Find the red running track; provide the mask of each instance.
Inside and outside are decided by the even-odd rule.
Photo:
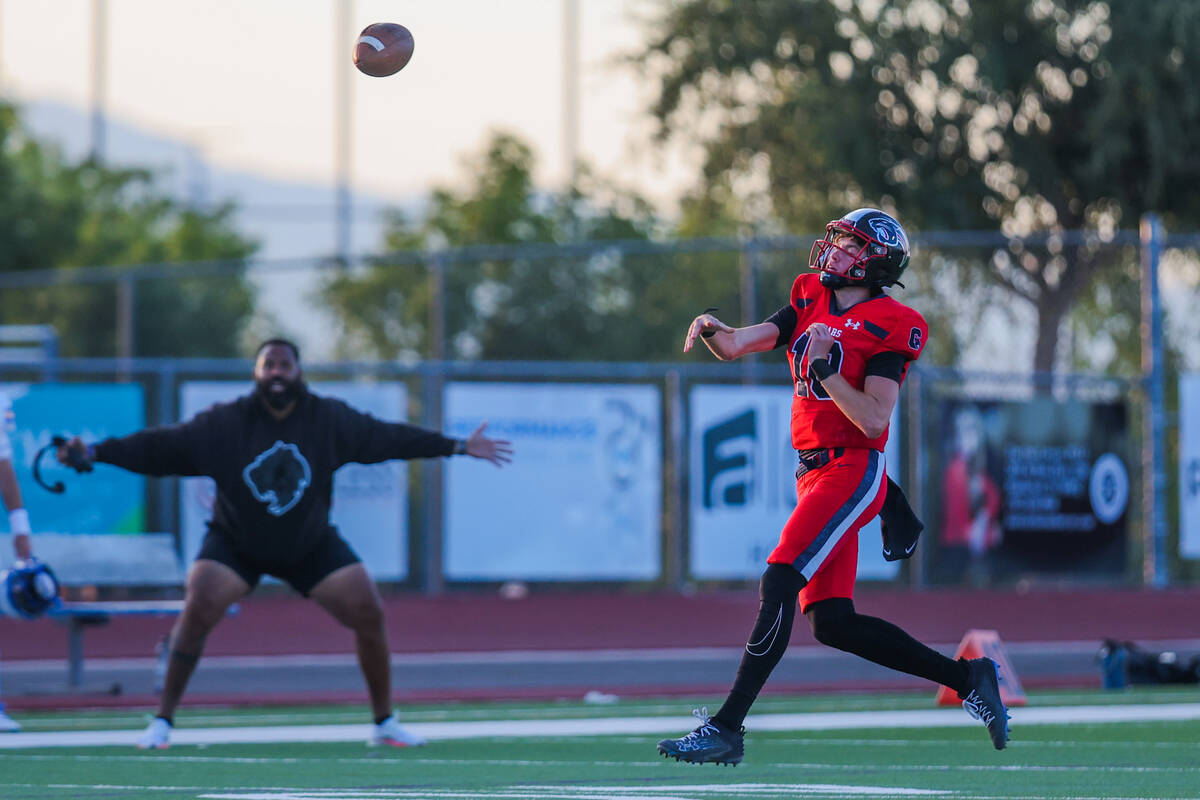
[[[522,599],[506,600],[493,593],[451,593],[434,598],[404,593],[385,596],[387,626],[393,652],[427,652],[736,646],[744,641],[754,618],[758,599],[754,591],[713,591],[694,594],[536,590]],[[1098,641],[1110,637],[1143,641],[1200,638],[1200,588],[1160,590],[1106,589],[1079,591],[971,591],[949,590],[901,592],[860,587],[855,604],[860,612],[885,617],[928,644],[958,643],[967,628],[995,628],[1005,641]],[[206,655],[261,655],[353,652],[352,637],[313,603],[290,594],[262,592],[243,601],[240,613],[224,620],[209,639]],[[146,657],[173,622],[165,618],[124,617],[85,633],[86,657]],[[3,660],[65,658],[67,645],[65,627],[48,618],[30,622],[0,618],[0,656]],[[800,645],[814,643],[805,625],[798,624],[792,640]]]

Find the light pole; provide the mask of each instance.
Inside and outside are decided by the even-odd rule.
[[[106,146],[105,115],[106,95],[107,27],[107,0],[92,0],[91,9],[91,32],[92,36],[91,61],[91,144],[90,153],[92,160],[98,164],[103,162]]]
[[[350,69],[351,59],[347,49],[351,40],[351,23],[354,5],[353,0],[339,0],[336,8],[337,20],[334,27],[336,38],[334,51],[336,60],[335,73],[335,169],[336,173],[335,206],[336,255],[343,265],[348,265],[351,251],[352,199],[350,186],[353,156],[352,86]]]

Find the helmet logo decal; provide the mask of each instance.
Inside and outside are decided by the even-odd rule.
[[[899,226],[895,222],[888,218],[882,217],[877,217],[867,220],[868,224],[875,234],[877,239],[883,244],[889,246],[901,246],[901,232]]]

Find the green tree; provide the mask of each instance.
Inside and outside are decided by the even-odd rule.
[[[467,189],[437,188],[431,195],[428,215],[416,223],[397,213],[390,220],[386,241],[387,252],[360,271],[346,270],[329,280],[322,295],[341,320],[354,354],[390,358],[416,358],[430,355],[431,269],[450,249],[482,245],[550,245],[577,242],[648,240],[657,224],[648,205],[634,195],[614,190],[584,170],[571,197],[539,194],[532,180],[536,160],[530,147],[512,134],[494,132],[481,153],[466,158]],[[578,254],[550,248],[512,258],[499,258],[480,248],[441,262],[444,269],[448,357],[499,359],[639,359],[676,357],[685,326],[698,309],[695,259],[630,256],[602,248]]]
[[[888,4],[875,0],[663,0],[649,25],[649,41],[637,61],[660,82],[654,110],[664,138],[707,132],[703,176],[691,206],[720,214],[758,213],[744,222],[812,231],[847,208],[870,203],[894,211],[914,229],[997,229],[1010,236],[1127,226],[1148,210],[1163,211],[1169,225],[1194,225],[1200,218],[1200,197],[1192,190],[1200,176],[1200,156],[1190,142],[1190,131],[1200,130],[1200,95],[1193,90],[1195,68],[1200,62],[1200,2],[1177,0],[1153,3],[1083,0],[916,0]],[[1052,242],[1048,249],[998,249],[967,273],[1032,304],[1038,316],[1033,368],[1053,370],[1060,327],[1076,301],[1113,269],[1114,251],[1099,242]]]
[[[257,246],[234,230],[230,205],[204,211],[186,209],[155,189],[154,175],[146,170],[109,168],[89,160],[70,164],[55,147],[42,144],[22,130],[16,108],[0,104],[0,273],[53,269],[63,271],[55,285],[6,289],[0,302],[4,323],[52,324],[58,333],[61,354],[71,356],[112,356],[116,353],[118,288],[110,282],[79,283],[87,267],[213,260],[232,260],[235,268],[218,278],[159,278],[137,281],[134,294],[135,356],[227,356],[239,354],[238,334],[253,310],[253,291],[243,275],[244,261]]]

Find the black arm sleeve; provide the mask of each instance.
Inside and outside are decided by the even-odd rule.
[[[798,321],[798,316],[794,306],[789,303],[770,316],[766,321],[775,324],[780,332],[773,349],[787,345],[790,341]]]
[[[338,446],[337,460],[339,464],[350,463],[376,463],[396,459],[406,459],[448,456],[452,454],[456,440],[445,436],[440,433],[405,423],[386,422],[351,407],[340,401],[336,401],[334,421]]]
[[[892,351],[884,351],[876,354],[869,359],[866,366],[865,375],[869,376],[873,375],[888,378],[901,384],[910,360],[900,353]]]
[[[182,476],[210,475],[204,455],[214,446],[205,434],[210,414],[205,412],[183,423],[147,429],[127,436],[102,440],[93,446],[94,461],[111,464],[136,473],[153,476],[177,475]]]

